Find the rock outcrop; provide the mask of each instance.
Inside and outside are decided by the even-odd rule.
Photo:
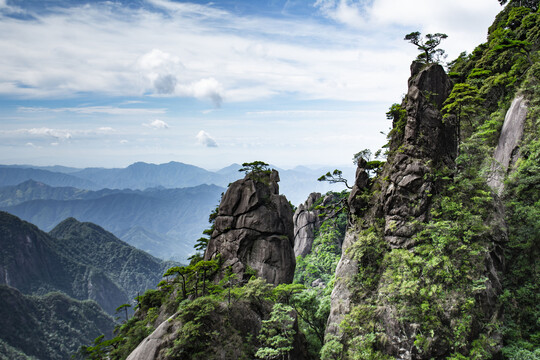
[[[357,306],[359,324],[357,334],[366,326],[381,334],[385,340],[376,345],[377,351],[403,360],[445,357],[451,350],[443,336],[431,335],[428,346],[421,349],[417,347],[418,331],[422,324],[402,317],[404,307],[419,306],[402,299],[387,300],[384,293],[401,294],[399,289],[392,293],[388,287],[395,289],[393,277],[409,268],[404,259],[415,254],[417,235],[431,219],[432,200],[443,188],[454,172],[458,146],[458,124],[455,118],[449,116],[443,120],[440,110],[451,91],[453,84],[441,66],[436,64],[424,65],[413,62],[408,92],[401,106],[401,112],[394,120],[388,160],[375,183],[371,184],[363,161],[359,161],[356,180],[349,199],[349,204],[353,225],[347,232],[343,246],[342,256],[336,270],[336,280],[331,299],[331,310],[327,326],[327,340],[339,338],[346,345],[347,341],[339,325],[347,314]],[[496,250],[498,240],[493,238],[491,243],[486,240],[484,265],[481,260],[476,271],[482,272],[485,289],[475,294],[479,313],[487,319],[496,316],[496,300],[501,286],[496,272],[501,269],[501,263]],[[439,331],[443,332],[454,327],[453,322],[460,317],[453,307],[454,295],[448,293]],[[373,195],[369,200],[362,194],[369,189]],[[421,284],[422,280],[406,279],[412,283]],[[486,219],[494,225],[499,219]],[[399,263],[402,268],[388,268]],[[370,313],[371,305],[377,309]],[[367,280],[357,280],[365,276]]]
[[[414,62],[411,66],[411,77],[408,82],[409,88],[406,99],[402,105],[407,110],[406,123],[401,125],[394,123],[394,137],[389,149],[397,153],[387,163],[380,178],[387,179],[382,185],[379,198],[370,206],[359,196],[369,185],[369,177],[365,169],[366,163],[364,159],[359,159],[355,182],[349,198],[350,213],[360,218],[368,213],[370,218],[385,218],[384,239],[390,248],[411,248],[414,244],[413,236],[417,230],[415,224],[425,221],[428,211],[430,198],[435,186],[432,182],[424,180],[432,171],[433,164],[445,164],[452,167],[457,151],[457,127],[453,121],[443,121],[439,110],[452,88],[452,83],[441,66],[433,65],[421,69],[421,64]],[[352,291],[349,287],[352,279],[357,275],[359,263],[346,251],[356,242],[358,229],[351,229],[346,235],[343,246],[342,256],[336,270],[336,281],[332,294],[331,312],[328,320],[327,333],[338,334],[341,321],[344,315],[350,311]]]
[[[500,135],[498,144],[493,155],[494,159],[494,163],[491,169],[491,177],[487,183],[500,195],[503,189],[503,182],[505,175],[508,170],[518,157],[519,147],[519,143],[523,136],[525,120],[527,116],[528,108],[527,103],[523,96],[518,96],[513,100],[509,109],[506,114],[502,130]]]
[[[256,176],[248,175],[244,178],[231,184],[223,197],[218,210],[218,215],[215,221],[215,228],[208,245],[205,255],[205,260],[215,259],[219,254],[223,262],[222,269],[231,267],[234,273],[239,274],[241,278],[251,276],[247,273],[251,269],[256,271],[257,275],[273,285],[292,282],[295,266],[293,224],[293,211],[285,196],[279,194],[279,175],[276,170]]]
[[[315,235],[316,230],[320,227],[322,220],[319,216],[321,211],[313,209],[314,203],[321,198],[321,193],[311,193],[308,198],[304,203],[299,205],[294,214],[293,220],[294,226],[294,252],[296,257],[300,256],[304,256],[310,253]]]
[[[431,196],[437,191],[435,183],[432,179],[434,169],[445,167],[453,169],[457,153],[458,127],[455,120],[450,118],[444,121],[439,110],[452,90],[453,84],[441,66],[435,64],[419,70],[420,64],[415,62],[411,67],[412,75],[408,82],[409,88],[403,105],[407,112],[405,129],[396,129],[403,132],[403,138],[392,141],[391,148],[396,154],[389,161],[381,176],[389,180],[382,186],[378,212],[386,219],[384,233],[386,242],[393,248],[408,248],[414,245],[412,239],[417,230],[416,224],[424,222],[428,214]]]

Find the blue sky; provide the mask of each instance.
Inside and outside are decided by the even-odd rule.
[[[109,1],[24,0],[0,0],[0,164],[12,164],[123,167],[137,161],[160,163],[177,160],[214,170],[235,163],[260,160],[285,168],[301,165],[351,165],[352,155],[365,148],[377,149],[384,144],[390,124],[384,114],[392,103],[400,101],[406,89],[410,62],[417,56],[415,47],[402,40],[405,34],[417,30],[423,33],[443,32],[449,35],[442,45],[451,59],[485,41],[487,29],[501,8],[497,0],[251,0],[181,1],[161,0]]]

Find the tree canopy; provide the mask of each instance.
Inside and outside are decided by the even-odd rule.
[[[416,32],[412,32],[406,35],[404,39],[417,46],[417,48],[422,52],[417,56],[417,60],[426,64],[433,63],[438,63],[441,59],[445,57],[445,50],[436,48],[440,45],[442,40],[448,37],[445,33],[426,34],[425,36],[426,40],[425,41],[420,37],[421,33],[417,31]]]

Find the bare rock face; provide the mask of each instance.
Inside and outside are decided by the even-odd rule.
[[[316,201],[321,197],[321,193],[311,193],[305,203],[300,204],[294,214],[293,220],[294,226],[294,251],[295,257],[304,256],[310,253],[315,235],[316,230],[320,227],[322,221],[320,217],[319,218],[320,211],[315,209],[311,209]]]
[[[494,162],[491,169],[491,177],[487,183],[500,195],[503,189],[503,182],[505,174],[515,161],[519,152],[519,143],[523,136],[524,126],[528,111],[528,104],[522,95],[515,97],[506,115],[499,139],[499,141],[494,153]]]
[[[205,255],[205,260],[215,259],[220,253],[223,263],[222,269],[231,267],[233,271],[243,277],[248,269],[254,269],[258,276],[275,285],[292,282],[295,268],[293,224],[293,211],[285,196],[279,194],[279,173],[273,169],[270,174],[264,174],[255,180],[248,176],[231,184],[222,199],[215,222],[215,230],[210,239]]]

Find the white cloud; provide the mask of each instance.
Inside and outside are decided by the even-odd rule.
[[[72,138],[72,135],[70,131],[66,130],[46,128],[42,127],[43,128],[39,128],[23,129],[19,130],[20,133],[26,133],[30,135],[52,137],[61,140],[68,140]]]
[[[144,126],[156,129],[168,129],[169,127],[169,126],[165,121],[157,119],[156,119],[148,123],[141,124]]]
[[[153,93],[165,95],[174,94],[177,81],[177,77],[183,68],[179,58],[170,54],[157,49],[154,49],[140,57],[137,62],[137,68],[141,71],[141,75],[146,79],[147,83],[145,88]]]
[[[209,98],[217,109],[220,107],[223,101],[223,93],[224,95],[223,86],[216,79],[212,78],[206,78],[193,83],[186,87],[185,91],[192,94],[195,98],[202,99]]]
[[[36,107],[22,107],[18,107],[19,112],[41,113],[49,112],[53,113],[70,112],[80,114],[97,114],[120,115],[143,115],[162,114],[167,111],[163,109],[129,108],[116,107],[110,106],[97,106],[75,107],[62,107],[58,108]]]
[[[218,147],[218,145],[216,141],[211,135],[206,132],[202,130],[196,135],[197,142],[201,145],[208,147]]]
[[[366,21],[365,15],[361,15],[365,6],[364,2],[347,0],[317,0],[314,5],[314,6],[319,8],[324,15],[338,22],[346,24],[353,27],[362,27],[365,25]]]
[[[101,132],[108,133],[116,132],[115,131],[112,127],[111,127],[101,127],[97,129]]]
[[[120,144],[127,144],[129,141],[125,139],[121,139],[123,140],[120,140]]]

